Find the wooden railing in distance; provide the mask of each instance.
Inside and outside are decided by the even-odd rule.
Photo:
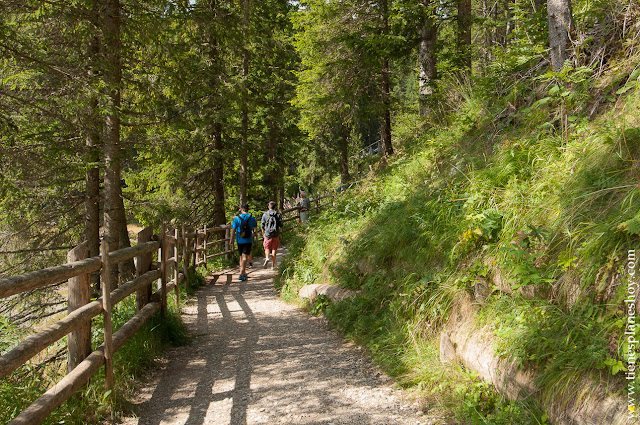
[[[285,224],[284,231],[289,230],[297,224],[301,222],[300,212],[302,208],[301,206],[296,206],[286,209],[284,209],[281,213],[283,217],[283,221]],[[310,200],[311,205],[310,210],[312,212],[316,212],[325,207],[333,204],[334,194],[329,193]],[[285,223],[293,222],[291,221],[295,221],[293,225],[288,225]]]
[[[39,423],[89,381],[101,366],[105,365],[105,391],[111,390],[113,383],[113,356],[157,311],[166,312],[168,293],[174,291],[177,304],[180,299],[180,285],[194,268],[206,264],[208,259],[225,255],[230,259],[236,247],[231,237],[230,225],[226,224],[219,227],[204,227],[200,229],[188,229],[184,226],[169,231],[163,225],[159,235],[154,235],[151,227],[143,228],[138,234],[138,245],[110,252],[108,242],[102,241],[102,255],[86,259],[87,249],[84,243],[69,251],[66,264],[0,279],[0,299],[67,281],[68,285],[68,314],[53,324],[31,335],[0,357],[0,380],[6,377],[55,342],[68,335],[67,375],[47,391],[11,421],[9,425],[30,425]],[[113,307],[134,293],[136,294],[136,314],[112,334],[111,311]],[[136,273],[133,279],[116,287],[115,282],[110,282],[110,267],[135,258]],[[101,314],[104,319],[104,342],[95,350],[91,351],[91,319]],[[90,299],[90,273],[101,271],[102,296],[94,301]],[[282,211],[284,222],[300,221],[300,206]],[[312,211],[328,205],[321,201],[333,195],[327,195],[312,200]],[[263,240],[258,228],[255,242]],[[158,261],[153,261],[156,251]]]

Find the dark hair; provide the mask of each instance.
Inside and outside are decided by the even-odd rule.
[[[276,202],[274,201],[270,201],[268,204],[268,208],[270,209],[274,209],[276,205]]]
[[[246,203],[242,204],[241,203],[240,209],[241,209],[248,212],[249,210],[249,205]]]

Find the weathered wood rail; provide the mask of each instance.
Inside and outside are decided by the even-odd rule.
[[[187,276],[194,268],[206,264],[208,259],[223,256],[231,257],[236,250],[231,236],[230,224],[196,229],[176,228],[167,230],[164,225],[157,236],[149,226],[138,233],[138,243],[134,247],[110,251],[108,242],[102,241],[101,255],[87,259],[87,250],[85,242],[69,251],[66,264],[0,279],[0,299],[67,281],[68,285],[68,315],[31,335],[0,357],[0,380],[6,377],[50,346],[67,335],[67,375],[47,391],[11,421],[9,425],[38,424],[89,381],[101,366],[105,365],[105,392],[113,388],[113,355],[157,312],[166,313],[168,294],[173,291],[178,305],[180,298],[180,283],[188,284]],[[136,298],[136,314],[115,332],[112,332],[111,312],[113,307],[133,294]],[[117,285],[110,281],[110,267],[135,258],[136,274],[130,281]],[[104,320],[103,343],[95,350],[91,350],[91,320],[101,314]],[[90,297],[91,273],[101,271],[100,283],[102,296],[92,301]],[[300,221],[300,206],[282,211],[284,222]],[[328,206],[327,200],[332,194],[312,199],[312,211]],[[255,242],[263,241],[258,228],[254,237]],[[283,230],[291,229],[294,225],[290,225]]]

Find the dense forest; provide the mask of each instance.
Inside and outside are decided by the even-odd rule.
[[[463,405],[458,421],[466,423],[567,423],[568,399],[591,400],[573,388],[604,388],[626,398],[635,351],[628,339],[626,296],[628,253],[639,245],[640,221],[637,205],[640,152],[640,5],[635,0],[500,0],[378,0],[237,0],[0,0],[0,278],[63,262],[68,249],[86,240],[90,257],[99,254],[101,237],[117,248],[131,245],[127,225],[218,225],[228,222],[242,202],[262,211],[270,199],[281,204],[302,188],[313,195],[346,187],[332,211],[313,218],[308,232],[291,238],[292,255],[281,271],[280,289],[287,298],[307,283],[326,282],[361,291],[355,302],[316,304],[344,333],[370,349],[376,359],[405,384],[433,394],[434,403]],[[499,355],[538,375],[536,405],[506,403],[473,377],[438,378],[442,368],[434,365],[441,333],[451,329],[452,317],[472,315],[481,328],[490,330]],[[16,297],[0,301],[0,329],[21,333],[36,319],[51,313],[55,292],[33,293],[28,304]],[[0,352],[12,346],[12,340],[0,338]],[[131,275],[125,262],[114,275]]]
[[[127,246],[126,223],[134,221],[151,225],[174,218],[212,224],[223,224],[241,201],[282,199],[302,185],[313,190],[328,188],[331,174],[338,170],[341,183],[347,183],[358,170],[357,154],[360,149],[378,141],[384,158],[392,156],[398,132],[409,126],[432,126],[451,115],[460,101],[455,85],[512,84],[515,94],[502,114],[511,115],[527,97],[526,88],[514,90],[537,77],[563,83],[556,95],[566,102],[560,126],[568,128],[580,94],[564,95],[567,88],[602,74],[613,54],[633,51],[634,3],[610,11],[608,2],[575,4],[581,14],[573,18],[571,2],[537,3],[477,4],[467,2],[250,2],[239,2],[49,2],[9,1],[2,5],[2,202],[2,252],[32,250],[26,259],[23,255],[3,260],[3,273],[17,272],[38,262],[40,250],[66,247],[85,239],[96,253],[99,229],[118,246]],[[506,88],[494,86],[495,95]]]

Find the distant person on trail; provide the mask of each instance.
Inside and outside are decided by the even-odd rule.
[[[272,264],[270,269],[275,270],[277,250],[279,246],[279,236],[280,232],[283,227],[282,215],[275,209],[277,203],[271,200],[268,205],[268,210],[263,215],[261,221],[261,229],[264,237],[263,244],[265,252],[265,259],[263,267],[266,269],[271,259]]]
[[[234,218],[231,228],[232,230],[232,240],[235,234],[235,238],[240,258],[240,272],[239,281],[247,281],[247,276],[246,269],[252,246],[253,240],[253,232],[257,227],[257,221],[252,215],[248,213],[249,207],[247,203],[241,205],[239,212],[240,214]]]
[[[308,219],[309,215],[309,210],[311,206],[310,200],[307,197],[305,192],[301,191],[300,195],[301,199],[300,204],[301,207],[300,212],[300,220],[305,223]]]

